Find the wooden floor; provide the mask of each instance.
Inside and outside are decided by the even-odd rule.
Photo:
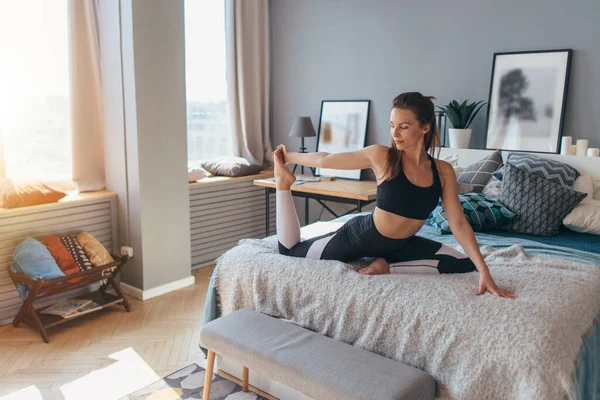
[[[204,358],[198,347],[199,330],[201,326],[205,297],[213,267],[195,270],[196,285],[143,302],[128,296],[133,310],[129,313],[116,306],[50,329],[50,344],[45,344],[38,333],[25,325],[15,329],[12,325],[0,326],[0,399],[104,399],[117,399],[191,363],[204,364]]]

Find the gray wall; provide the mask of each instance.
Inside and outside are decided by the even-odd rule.
[[[488,99],[493,52],[567,48],[574,49],[563,135],[589,139],[591,147],[600,147],[600,28],[597,20],[600,15],[600,0],[557,1],[537,0],[456,0],[450,1],[414,0],[270,0],[271,46],[271,128],[273,144],[286,143],[295,149],[299,147],[298,140],[286,138],[293,118],[302,115],[311,116],[317,130],[321,99],[371,99],[372,104],[367,143],[389,144],[389,106],[394,96],[405,91],[417,91],[438,97],[437,105],[455,98]],[[471,147],[484,148],[485,112],[481,112],[474,123]],[[316,140],[310,139],[306,141],[310,151],[314,151]]]
[[[102,47],[105,129],[107,189],[119,193],[119,202],[121,243],[134,247],[134,257],[123,270],[123,281],[140,289],[146,290],[191,276],[189,201],[189,189],[187,181],[187,135],[185,98],[183,0],[125,0],[101,3],[101,20],[104,43]]]

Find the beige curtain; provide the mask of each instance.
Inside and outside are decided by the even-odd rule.
[[[247,159],[251,162],[266,166],[272,163],[271,153],[272,149],[269,138],[269,39],[268,16],[268,0],[225,0],[225,11],[227,72],[230,124],[232,132],[232,140],[233,154]]]
[[[70,54],[71,110],[73,169],[73,180],[79,191],[88,191],[101,190],[105,188],[102,109],[100,63],[100,51],[98,27],[99,5],[97,0],[69,0],[69,50]]]

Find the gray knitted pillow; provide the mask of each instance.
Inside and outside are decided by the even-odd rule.
[[[499,201],[518,215],[500,228],[507,231],[543,236],[552,236],[557,234],[563,219],[573,208],[585,198],[588,194],[575,191],[507,163],[505,167],[505,171]]]

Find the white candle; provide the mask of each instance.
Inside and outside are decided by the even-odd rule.
[[[561,147],[560,154],[565,155],[570,155],[571,153],[572,137],[570,136],[563,136],[561,140]]]
[[[587,151],[587,156],[592,157],[600,157],[600,149],[598,148],[589,148]]]
[[[586,156],[588,147],[588,140],[584,139],[579,139],[578,141],[577,139],[576,150],[576,155],[579,156]]]
[[[571,148],[570,155],[576,155],[577,147],[576,145],[571,145]]]

